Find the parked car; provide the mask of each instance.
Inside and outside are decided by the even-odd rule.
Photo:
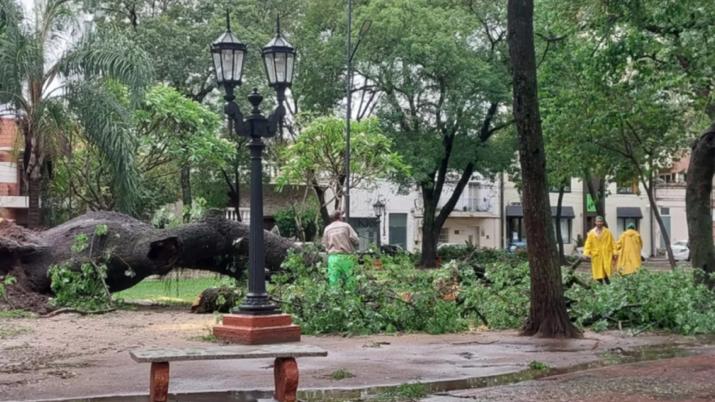
[[[527,248],[527,244],[526,240],[514,240],[516,241],[512,241],[509,245],[508,250],[511,253],[526,252]]]
[[[680,240],[672,243],[671,246],[675,260],[678,261],[690,261],[690,254],[688,242],[687,240]]]

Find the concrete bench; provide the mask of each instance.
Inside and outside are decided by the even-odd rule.
[[[315,346],[292,343],[261,345],[235,345],[182,348],[144,348],[130,351],[130,356],[138,363],[151,363],[150,376],[150,402],[168,402],[169,368],[169,363],[173,361],[240,359],[275,358],[274,365],[274,375],[275,387],[274,398],[279,401],[296,401],[296,395],[299,377],[297,364],[295,358],[302,357],[322,357],[327,356],[327,351]]]

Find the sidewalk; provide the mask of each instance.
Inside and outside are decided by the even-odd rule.
[[[602,402],[606,401],[623,402],[677,401],[708,402],[715,400],[715,348],[711,347],[698,351],[698,355],[618,365],[576,372],[508,385],[487,388],[459,390],[432,395],[420,401],[425,402],[465,402],[469,401],[496,402],[531,402],[554,401],[587,402]]]
[[[529,369],[530,362],[539,362],[556,369],[586,368],[603,359],[617,361],[623,357],[654,353],[637,351],[661,348],[667,354],[678,348],[686,348],[696,343],[693,338],[645,335],[632,337],[615,332],[598,334],[586,333],[584,338],[575,340],[551,340],[520,337],[514,330],[433,336],[419,335],[352,337],[304,337],[302,341],[328,350],[328,358],[299,358],[301,398],[309,399],[350,400],[382,392],[384,387],[417,382],[424,384],[428,392],[435,392],[511,382],[515,379],[533,378],[535,372]],[[130,312],[122,311],[103,317],[60,316],[50,319],[26,319],[12,320],[19,326],[33,324],[36,331],[0,341],[0,401],[17,400],[60,400],[145,401],[148,390],[149,364],[136,364],[129,357],[128,350],[145,346],[197,346],[207,344],[196,339],[213,323],[213,317],[174,312],[169,316],[161,312]],[[272,359],[257,360],[177,362],[171,365],[170,393],[180,395],[174,401],[225,400],[243,400],[247,397],[269,397],[273,382]],[[71,347],[80,348],[84,353],[69,353]],[[335,379],[338,370],[347,378]],[[97,398],[122,395],[122,398]],[[121,326],[127,320],[131,320],[131,325]],[[206,395],[221,391],[225,394]]]

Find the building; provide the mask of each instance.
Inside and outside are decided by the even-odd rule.
[[[671,167],[660,172],[656,181],[656,202],[659,208],[663,221],[672,243],[678,241],[687,241],[689,236],[688,232],[685,200],[687,171],[690,160],[689,154],[674,163]],[[713,239],[715,242],[715,191],[711,196],[711,203],[713,222]],[[659,248],[665,248],[665,242],[659,227],[656,232],[657,240],[657,244]],[[715,178],[713,183],[715,187]]]
[[[20,167],[21,163],[20,153],[17,151],[18,139],[18,129],[16,120],[12,117],[0,116],[0,218],[11,220],[15,221],[20,224],[25,224],[27,217],[28,199]]]

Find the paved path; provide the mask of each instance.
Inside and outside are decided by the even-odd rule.
[[[665,344],[693,345],[695,339],[672,336],[642,335],[635,337],[620,332],[586,333],[584,338],[573,340],[552,340],[521,337],[513,330],[435,336],[425,335],[346,337],[304,337],[303,343],[318,346],[328,351],[329,356],[298,359],[301,372],[300,387],[306,397],[317,399],[328,389],[331,400],[349,400],[381,391],[380,387],[416,382],[427,384],[432,392],[489,384],[493,381],[524,372],[532,361],[539,361],[556,368],[583,367],[603,359],[604,354],[622,353]],[[140,347],[189,347],[209,344],[200,339],[214,323],[214,317],[180,312],[118,311],[101,317],[68,314],[46,319],[11,319],[0,321],[0,326],[15,330],[14,334],[0,339],[0,401],[21,400],[71,399],[107,395],[133,395],[138,397],[129,400],[146,401],[150,365],[134,363],[129,355],[129,350]],[[220,391],[246,393],[271,390],[273,381],[272,359],[177,362],[171,366],[170,392],[182,394]],[[174,400],[200,400],[194,394]],[[346,378],[333,378],[341,371]],[[210,397],[201,400],[220,400]]]
[[[626,402],[671,401],[709,402],[715,400],[715,348],[708,348],[700,351],[698,355],[612,366],[539,379],[511,385],[486,388],[455,391],[431,396],[422,400],[424,402],[467,402],[471,401],[494,402],[537,402],[560,401],[583,402]]]

